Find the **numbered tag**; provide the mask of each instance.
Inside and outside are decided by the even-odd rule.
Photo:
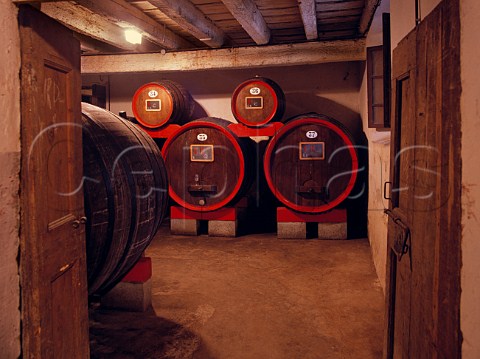
[[[306,133],[306,137],[310,139],[314,139],[318,137],[318,133],[317,132],[312,130],[313,131],[307,131]]]
[[[260,88],[256,87],[252,87],[249,92],[250,92],[251,95],[259,95],[261,92]]]
[[[158,96],[158,92],[155,90],[151,90],[148,92],[148,96],[151,98],[154,98]]]
[[[198,141],[202,141],[202,142],[207,140],[208,138],[207,134],[206,134],[201,133],[197,135],[197,139]]]

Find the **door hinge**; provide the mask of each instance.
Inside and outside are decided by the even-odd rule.
[[[395,237],[393,242],[392,249],[397,256],[399,263],[402,258],[409,250],[409,242],[411,235],[409,227],[398,217],[394,215],[394,213],[389,209],[384,209],[384,213],[388,215],[399,228],[400,226],[400,231],[396,233]]]

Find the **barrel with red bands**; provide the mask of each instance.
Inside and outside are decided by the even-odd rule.
[[[244,194],[251,184],[252,172],[250,168],[252,163],[252,141],[248,138],[239,138],[227,127],[231,122],[221,119],[208,117],[193,121],[183,126],[168,138],[162,151],[170,181],[169,192],[172,199],[182,206],[191,210],[204,212],[217,210],[227,205],[232,204]]]
[[[285,109],[285,97],[283,92],[279,85],[270,79],[261,77],[255,77],[242,83],[235,89],[231,99],[231,104],[232,112],[237,121],[251,127],[260,127],[272,121],[280,121],[284,115]]]
[[[265,152],[264,171],[268,185],[278,200],[288,207],[296,211],[308,213],[320,213],[328,211],[342,203],[349,195],[354,187],[358,171],[358,158],[354,143],[350,135],[341,123],[322,115],[313,114],[299,116],[291,120],[272,138]]]
[[[194,102],[188,92],[178,83],[168,80],[163,80],[158,82],[153,82],[145,84],[138,89],[133,96],[132,105],[132,110],[136,119],[142,126],[153,129],[161,127],[167,124],[175,123],[180,124],[185,123],[191,120],[194,109]]]

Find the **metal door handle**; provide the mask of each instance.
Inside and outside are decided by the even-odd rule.
[[[76,220],[78,219],[72,221],[72,227],[75,229],[79,228],[80,224],[80,220]]]
[[[386,181],[385,183],[384,181],[383,194],[384,199],[389,200],[391,200],[391,197],[387,197],[387,184],[393,185],[391,181]]]
[[[79,228],[80,224],[85,225],[87,221],[87,218],[84,216],[83,216],[78,219],[73,220],[72,223],[71,222],[73,228],[75,229]]]

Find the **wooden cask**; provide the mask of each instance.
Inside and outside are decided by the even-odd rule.
[[[162,151],[169,177],[169,193],[172,199],[180,205],[188,209],[196,211],[213,211],[234,203],[244,195],[250,186],[253,178],[252,164],[253,150],[253,142],[248,138],[239,138],[227,127],[231,122],[217,118],[208,117],[193,121],[183,126],[175,133],[167,139]]]
[[[152,139],[135,125],[105,110],[89,104],[82,103],[84,174],[83,182],[85,214],[87,219],[86,228],[87,268],[89,294],[103,294],[114,286],[136,263],[154,236],[165,214],[168,201],[167,190],[168,185],[166,172],[160,151]]]
[[[283,92],[279,85],[270,79],[262,77],[255,77],[242,83],[235,89],[231,99],[231,104],[232,112],[237,121],[251,127],[260,127],[272,121],[281,121],[285,111],[285,97]]]
[[[355,185],[358,169],[358,158],[354,143],[346,128],[340,123],[328,117],[316,114],[308,114],[296,117],[291,120],[272,138],[265,151],[264,166],[265,177],[270,188],[276,198],[286,206],[296,211],[310,213],[321,213],[332,209],[340,204],[348,197]]]
[[[171,123],[182,124],[191,120],[195,106],[190,94],[179,84],[175,82],[167,80],[158,81],[145,84],[138,89],[133,96],[132,105],[132,111],[138,123],[147,128],[158,128]]]

